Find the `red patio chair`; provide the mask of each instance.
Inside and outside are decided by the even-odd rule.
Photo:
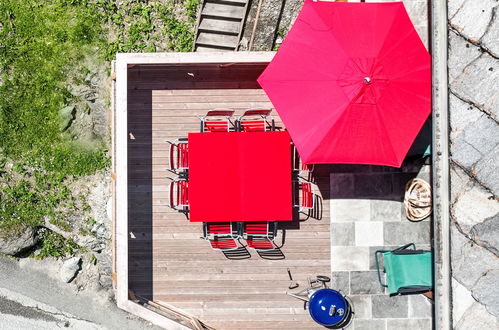
[[[247,109],[236,121],[236,127],[238,131],[245,132],[255,132],[271,130],[271,131],[275,130],[275,122],[271,117],[271,124],[268,123],[267,118],[271,114],[272,109],[254,108],[256,109]]]
[[[176,179],[168,178],[173,181],[170,184],[170,190],[169,207],[178,212],[187,214],[189,210],[188,191],[188,181],[184,179],[178,178],[180,179]]]
[[[277,234],[277,222],[247,222],[243,232],[243,236],[247,243],[248,247],[252,248],[256,250],[273,250],[278,247],[274,244],[274,240]]]
[[[200,130],[202,132],[230,132],[231,120],[234,110],[230,109],[214,109],[209,111],[208,111],[206,115],[199,117],[201,121],[201,125]]]
[[[294,205],[301,212],[305,210],[313,210],[315,207],[315,196],[313,188],[313,184],[309,181],[299,178],[298,181],[298,204]]]
[[[238,230],[238,226],[236,223],[226,222],[222,222],[218,223],[203,223],[203,236],[202,238],[209,241],[213,249],[226,251],[230,250],[234,250],[239,248],[237,241],[240,238]]]
[[[169,157],[170,168],[168,170],[173,173],[186,177],[188,169],[188,144],[186,138],[182,138],[174,141],[166,141],[170,144]]]

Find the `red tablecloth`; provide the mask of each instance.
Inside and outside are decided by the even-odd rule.
[[[190,222],[261,221],[292,221],[292,178],[290,138],[287,132],[230,132],[228,133],[190,133],[188,138],[189,148],[189,188]]]

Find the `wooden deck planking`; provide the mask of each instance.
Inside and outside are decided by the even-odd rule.
[[[240,114],[243,109],[260,106],[269,108],[272,104],[254,81],[264,67],[256,65],[245,65],[241,71],[244,82],[238,80],[236,67],[229,70],[197,67],[193,68],[165,69],[155,66],[130,68],[128,109],[130,138],[128,151],[129,189],[129,231],[134,238],[129,238],[129,286],[137,295],[149,298],[159,303],[163,301],[182,309],[217,329],[252,328],[270,329],[284,327],[306,329],[320,328],[310,318],[300,301],[285,295],[289,280],[285,269],[290,268],[295,279],[304,287],[307,276],[330,273],[329,216],[328,190],[320,189],[324,194],[323,220],[309,219],[299,223],[286,223],[286,240],[281,252],[287,257],[283,260],[262,260],[255,251],[250,251],[251,259],[235,261],[226,259],[221,252],[212,250],[207,242],[199,238],[202,232],[202,223],[189,223],[184,215],[174,212],[166,206],[169,189],[169,177],[173,177],[168,170],[168,147],[166,140],[186,136],[190,132],[199,132],[199,116],[214,108],[233,108]],[[318,186],[329,186],[329,171],[317,172]],[[282,125],[275,110],[273,114],[278,126]],[[195,77],[186,76],[183,72],[195,71]],[[202,78],[203,74],[212,75],[216,78]],[[230,90],[226,86],[238,86]],[[181,89],[167,89],[176,86]],[[195,81],[184,81],[191,78]]]

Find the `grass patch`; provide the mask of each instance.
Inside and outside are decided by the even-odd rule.
[[[47,221],[66,231],[72,229],[66,218],[76,206],[75,200],[86,201],[86,196],[73,196],[66,183],[81,176],[90,175],[109,167],[110,163],[107,148],[103,145],[96,147],[76,142],[61,123],[62,115],[59,110],[82,100],[72,94],[69,83],[83,83],[88,70],[83,63],[88,54],[105,66],[119,52],[188,51],[192,49],[194,27],[199,0],[178,1],[98,0],[27,0],[23,1],[0,1],[0,235],[16,235],[27,227],[41,227]],[[56,250],[71,254],[73,245],[64,246],[64,237],[44,233],[42,245],[45,255],[57,255]],[[84,202],[83,211],[89,212],[88,203]],[[75,72],[82,75],[74,77]]]
[[[67,239],[60,235],[49,230],[41,232],[41,244],[37,254],[34,258],[41,259],[48,257],[53,257],[58,258],[71,256],[78,252],[82,252],[84,249],[79,246],[71,239]]]

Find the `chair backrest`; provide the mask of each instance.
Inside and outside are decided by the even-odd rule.
[[[249,109],[244,112],[242,116],[238,118],[238,130],[245,132],[251,132],[266,131],[269,125],[266,120],[266,117],[270,115],[272,109],[254,108],[256,109]]]
[[[210,222],[203,223],[204,238],[215,237],[215,236],[222,237],[237,237],[238,235],[237,230],[233,227],[234,223],[228,222],[218,222],[214,223]]]
[[[231,109],[214,109],[207,112],[205,116],[200,117],[201,123],[201,132],[228,132],[230,129],[230,119],[235,111]]]
[[[170,202],[169,207],[176,210],[180,212],[187,212],[189,204],[188,197],[188,180],[172,180],[170,187]]]
[[[243,237],[246,239],[250,239],[256,237],[261,237],[266,238],[273,241],[277,233],[277,222],[247,222],[244,224]]]
[[[172,142],[168,141],[170,145],[169,156],[170,167],[170,171],[179,174],[179,173],[188,169],[188,143],[184,142],[177,142],[179,141]]]
[[[315,205],[315,198],[313,188],[313,184],[310,182],[299,178],[298,181],[298,204],[294,207],[298,207],[300,212],[301,211],[307,209],[307,210],[314,209]]]
[[[255,116],[259,116],[262,118],[269,116],[272,111],[272,109],[260,108],[251,108],[253,109],[249,109],[245,110],[245,111],[241,117],[241,118],[246,117]]]

